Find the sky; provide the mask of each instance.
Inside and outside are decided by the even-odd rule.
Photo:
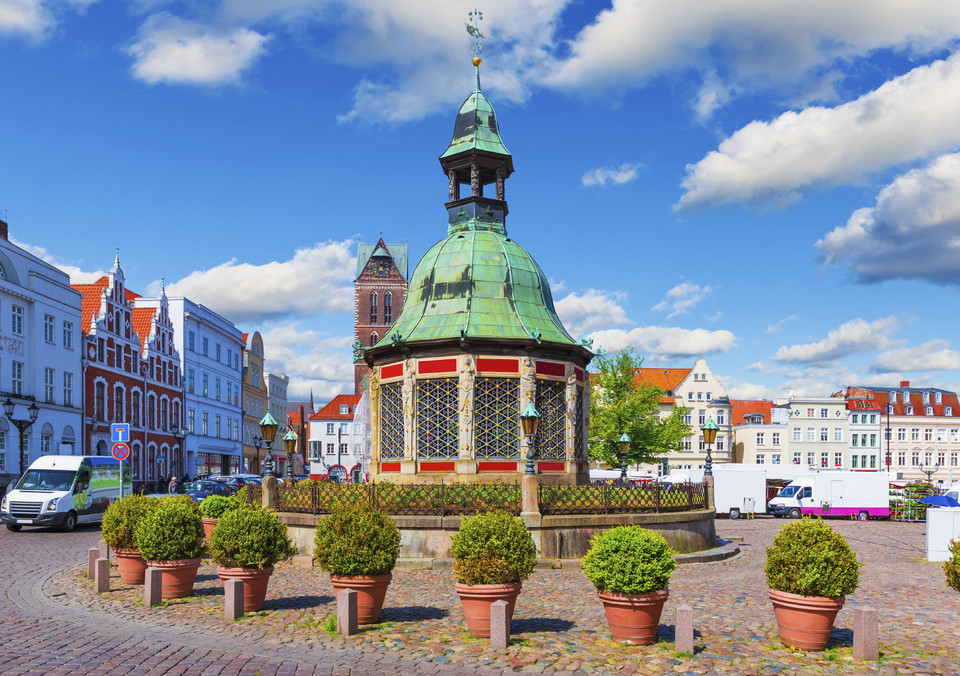
[[[508,233],[536,259],[549,278],[559,314],[571,334],[609,352],[631,346],[649,367],[689,367],[702,356],[733,398],[827,396],[847,385],[899,384],[960,390],[960,10],[957,0],[809,0],[805,3],[757,0],[489,0],[482,5],[482,83],[517,171],[507,181]],[[447,181],[437,160],[451,139],[455,114],[475,83],[466,23],[475,4],[451,0],[131,0],[0,0],[0,216],[9,222],[10,240],[66,270],[74,283],[91,282],[111,267],[116,247],[130,290],[190,297],[264,337],[268,370],[290,375],[289,399],[322,401],[352,389],[353,283],[357,242],[407,243],[412,268],[430,246],[446,236]]]

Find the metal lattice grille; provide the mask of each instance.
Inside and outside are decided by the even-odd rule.
[[[538,455],[540,459],[559,460],[564,460],[566,456],[565,449],[565,398],[566,384],[561,382],[539,380],[537,384],[537,394],[536,407],[541,417],[538,430]]]
[[[417,435],[418,458],[423,459],[458,457],[459,422],[458,417],[458,380],[451,378],[418,380],[416,388]]]
[[[654,483],[637,486],[595,485],[577,486],[555,485],[540,485],[538,491],[540,512],[545,515],[571,514],[654,513],[686,511],[706,508],[706,490],[704,484],[678,484],[668,487]]]
[[[519,454],[519,380],[504,378],[481,378],[477,383],[475,393],[475,424],[476,454],[477,458],[516,458]]]
[[[584,407],[584,389],[581,387],[575,387],[576,396],[575,409],[576,419],[574,422],[574,433],[575,455],[576,459],[581,460],[586,459],[586,444],[584,436],[584,427],[583,423]]]
[[[402,382],[398,381],[382,385],[380,397],[380,460],[387,460],[402,459],[404,454],[404,426],[402,404]]]

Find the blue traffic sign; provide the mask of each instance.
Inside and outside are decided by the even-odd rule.
[[[113,423],[111,426],[111,439],[113,443],[130,443],[130,427],[129,423]]]

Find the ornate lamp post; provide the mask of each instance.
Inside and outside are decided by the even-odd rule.
[[[939,461],[933,468],[929,469],[925,469],[923,464],[919,465],[919,471],[925,475],[928,483],[932,483],[932,475],[936,473],[940,468]]]
[[[662,460],[662,464],[661,479],[665,479],[668,474],[669,468],[668,462],[668,458],[665,456]]]
[[[261,433],[261,437],[266,444],[266,453],[262,475],[266,477],[270,477],[274,476],[274,471],[271,451],[273,442],[276,437],[278,427],[278,423],[268,411],[259,423]]]
[[[618,444],[618,453],[621,466],[621,475],[619,480],[623,485],[627,485],[627,475],[626,462],[627,454],[631,441],[629,436],[624,432],[617,442]]]
[[[891,405],[887,403],[886,410],[886,414],[887,422],[885,431],[886,445],[886,456],[885,456],[888,473],[889,475],[891,466],[892,456],[890,448],[891,435],[890,420]]]
[[[38,417],[39,413],[39,408],[34,400],[28,408],[29,419],[24,419],[14,418],[13,413],[16,406],[9,396],[2,405],[6,416],[17,428],[19,432],[19,460],[20,474],[24,474],[26,467],[26,451],[24,434],[34,423]]]
[[[707,452],[704,471],[704,476],[712,476],[712,444],[715,442],[718,429],[717,425],[713,420],[711,416],[701,428],[705,442],[707,446]]]
[[[297,441],[297,436],[292,429],[288,429],[282,439],[286,453],[286,463],[285,478],[291,482],[293,479],[293,467],[292,452],[296,449]]]
[[[263,445],[263,439],[258,436],[254,435],[252,440],[257,452],[257,472],[262,473],[262,466],[260,460],[260,450]]]
[[[520,415],[522,433],[527,440],[528,448],[526,456],[526,462],[525,475],[536,475],[536,470],[534,462],[536,457],[535,439],[540,421],[540,415],[534,406],[532,402],[529,402]]]
[[[187,433],[187,430],[181,430],[176,421],[173,421],[170,432],[172,437],[177,441],[179,448],[179,455],[178,455],[180,462],[176,463],[180,466],[179,473],[182,478],[185,471],[185,457],[184,444]],[[171,466],[174,464],[171,457]],[[174,474],[171,468],[171,476]]]

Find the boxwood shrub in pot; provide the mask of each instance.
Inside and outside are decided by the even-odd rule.
[[[149,497],[138,494],[130,494],[109,505],[104,513],[101,526],[101,537],[114,552],[122,581],[129,584],[144,584],[146,562],[141,555],[135,540],[135,528],[142,518],[158,504],[158,498]]]
[[[276,515],[261,508],[234,508],[223,512],[210,536],[209,551],[212,559],[219,565],[218,574],[223,581],[230,579],[242,579],[244,583],[244,612],[254,612],[260,610],[264,604],[269,578],[274,569],[274,564],[292,556],[296,551],[287,533],[287,527],[280,523]]]
[[[960,593],[960,541],[955,540],[951,540],[948,549],[950,555],[948,559],[942,563],[945,575],[947,585]]]
[[[614,640],[636,645],[649,645],[655,642],[663,606],[668,597],[668,582],[676,566],[675,553],[661,534],[638,526],[619,526],[594,536],[582,563],[584,573],[597,590],[604,607],[608,623]]]
[[[143,558],[147,561],[149,566],[161,568],[162,598],[182,598],[191,594],[204,549],[202,528],[199,507],[193,499],[186,495],[170,498],[161,498],[158,505],[140,520],[135,529],[135,540]]]
[[[782,642],[789,646],[809,650],[822,650],[827,644],[836,615],[844,604],[845,596],[854,592],[859,584],[861,564],[843,536],[820,519],[804,518],[798,521],[784,526],[767,550],[767,558],[764,570],[767,577],[770,599],[774,606]]]
[[[456,590],[461,600],[468,629],[473,636],[490,637],[490,606],[499,599],[508,602],[508,619],[512,617],[516,600],[522,588],[522,581],[532,573],[537,561],[536,547],[524,521],[503,511],[496,511],[462,518],[459,531],[452,539],[451,546]]]
[[[213,528],[216,524],[219,518],[228,510],[235,509],[241,505],[235,497],[212,494],[204,498],[200,504],[201,520],[203,527],[205,537],[209,540]]]
[[[400,535],[399,529],[386,513],[365,502],[335,504],[329,516],[319,519],[315,532],[314,555],[319,566],[330,574],[335,593],[347,587],[358,592],[358,623],[363,624],[374,624],[379,617],[399,551]]]

